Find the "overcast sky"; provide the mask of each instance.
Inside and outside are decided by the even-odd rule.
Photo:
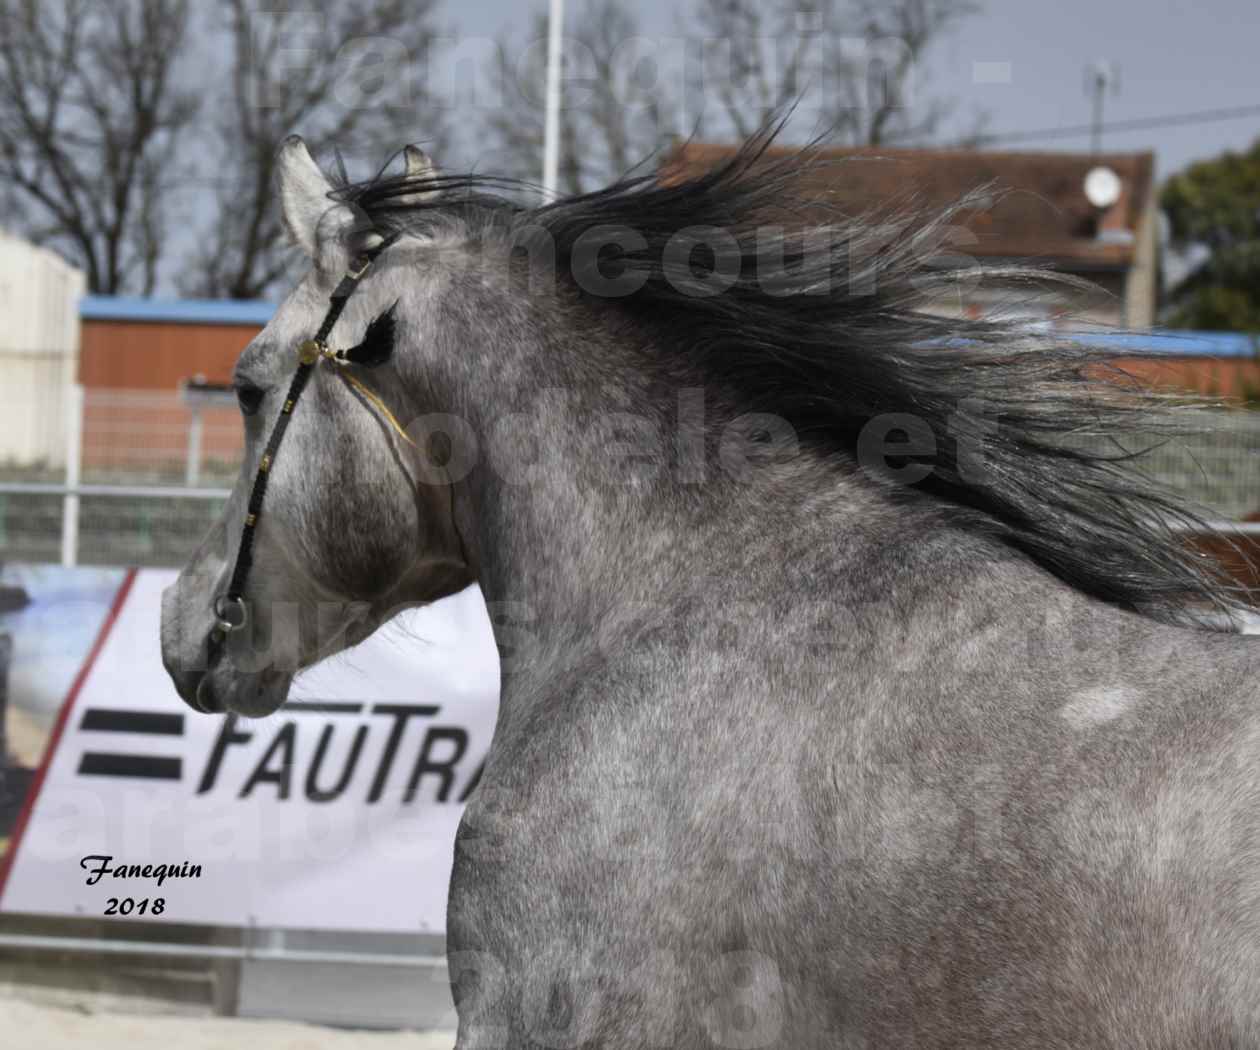
[[[1106,119],[1120,121],[1260,103],[1260,0],[1142,0],[988,0],[985,11],[936,49],[927,72],[927,86],[960,101],[954,127],[962,132],[980,111],[988,112],[991,132],[1030,130],[1089,123],[1091,107],[1084,88],[1084,68],[1095,60],[1106,59],[1120,69],[1119,93],[1106,100]],[[1155,150],[1161,178],[1196,159],[1248,145],[1260,135],[1260,116],[1212,123],[1104,135],[1105,150]],[[543,0],[528,5],[517,0],[448,0],[442,19],[461,34],[491,36],[507,25],[523,28],[528,12],[545,8]],[[625,0],[639,15],[645,34],[666,37],[676,32],[676,14],[688,0]],[[1007,149],[1087,150],[1088,137],[1013,143]],[[567,0],[571,11],[584,0]]]

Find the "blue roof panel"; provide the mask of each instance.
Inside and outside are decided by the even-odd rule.
[[[163,299],[101,295],[86,295],[80,301],[80,316],[82,320],[114,320],[119,321],[262,326],[266,324],[274,314],[277,304],[259,300],[237,300]]]
[[[1260,357],[1260,335],[1242,332],[1216,332],[1181,330],[1155,330],[1150,332],[1117,332],[1095,331],[1063,334],[1073,341],[1086,346],[1115,350],[1122,353],[1144,356],[1200,356],[1225,358],[1248,357]]]
[[[161,299],[99,295],[87,295],[80,300],[80,315],[82,320],[115,320],[122,321],[263,326],[275,315],[276,303],[259,300]],[[1228,358],[1260,356],[1260,335],[1246,333],[1157,330],[1148,333],[1095,331],[1059,334],[1085,345],[1140,355],[1201,356]]]

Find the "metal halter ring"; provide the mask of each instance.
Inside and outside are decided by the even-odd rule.
[[[215,597],[213,605],[213,611],[217,621],[216,629],[225,635],[244,629],[247,625],[249,617],[248,612],[248,607],[243,597],[221,594]],[[233,619],[232,613],[236,614]]]

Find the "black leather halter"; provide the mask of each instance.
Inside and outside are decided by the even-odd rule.
[[[396,233],[373,248],[358,255],[331,295],[328,310],[315,336],[303,342],[298,349],[299,363],[259,464],[252,486],[234,568],[226,591],[213,599],[212,608],[216,621],[209,638],[209,664],[216,659],[229,635],[245,628],[249,621],[249,607],[244,596],[244,590],[253,561],[253,546],[257,524],[261,516],[270,472],[297,403],[312,373],[322,359],[327,358],[339,364],[354,363],[345,351],[329,350],[327,339],[349,300],[376,259],[398,237]]]

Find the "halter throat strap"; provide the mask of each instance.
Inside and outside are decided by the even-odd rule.
[[[244,590],[253,562],[253,546],[258,522],[261,517],[270,473],[297,404],[313,372],[323,357],[336,357],[328,348],[327,341],[345,306],[377,259],[400,235],[395,233],[373,248],[357,255],[329,298],[329,307],[314,337],[303,342],[298,349],[299,362],[268,440],[252,485],[236,558],[227,590],[214,598],[212,607],[216,622],[209,639],[209,661],[213,663],[230,634],[244,629],[249,623],[249,606],[244,596]]]

